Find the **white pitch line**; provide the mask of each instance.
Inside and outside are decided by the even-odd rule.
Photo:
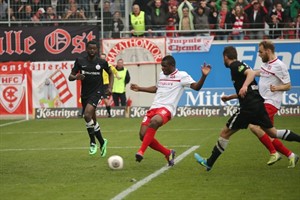
[[[60,148],[28,148],[10,149],[0,149],[0,152],[6,152],[23,151],[53,151],[60,150],[58,151],[65,150],[77,150],[88,149],[88,147],[73,147],[65,148],[67,147],[62,147]],[[131,149],[135,148],[136,149],[140,147],[138,146],[114,146],[112,147],[107,147],[110,149],[127,149]],[[172,147],[177,148],[186,148],[191,146],[189,145],[176,145],[178,146],[171,145]]]
[[[14,124],[24,122],[29,120],[24,119],[24,120],[15,121],[6,123],[0,125],[0,127],[2,127]]]
[[[122,192],[117,195],[110,200],[121,200],[125,198],[128,195],[144,185],[149,182],[154,178],[165,172],[167,170],[171,168],[169,166],[165,166],[153,173],[141,180],[136,183]],[[200,147],[198,146],[193,146],[190,148],[175,159],[175,163],[179,163],[181,160],[194,151],[198,148]]]

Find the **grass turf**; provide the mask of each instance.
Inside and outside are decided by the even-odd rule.
[[[141,119],[111,119],[99,119],[103,135],[109,140],[107,157],[102,159],[99,152],[94,156],[88,155],[88,137],[83,119],[33,120],[0,127],[0,194],[1,200],[19,199],[66,200],[72,199],[89,200],[110,199],[134,184],[131,179],[141,180],[167,164],[162,155],[150,149],[145,152],[145,157],[141,163],[136,163],[134,156],[140,144],[138,133]],[[293,169],[287,169],[288,161],[285,157],[280,161],[272,166],[265,165],[269,158],[269,153],[252,133],[247,130],[242,130],[233,136],[224,154],[220,157],[211,171],[207,172],[193,159],[193,152],[173,167],[125,197],[125,199],[135,200],[146,199],[205,199],[209,200],[220,199],[226,200],[239,199],[282,199],[287,200],[300,199],[300,193],[298,189],[300,177],[300,163]],[[229,118],[221,117],[212,117],[210,118],[174,118],[157,132],[156,137],[163,145],[176,149],[177,156],[196,144],[201,146],[195,151],[204,156],[209,156],[221,129]],[[288,128],[300,134],[299,117],[277,117],[275,123],[278,128]],[[108,169],[107,158],[114,153],[124,157],[125,165],[123,170],[115,171]],[[300,151],[299,143],[282,141],[285,145],[299,155]]]

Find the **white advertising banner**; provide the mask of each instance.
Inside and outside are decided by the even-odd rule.
[[[195,36],[196,37],[184,37],[168,38],[166,39],[167,53],[171,53],[196,52],[208,52],[214,39],[214,37],[212,36],[203,36],[199,37]]]
[[[160,64],[162,59],[166,55],[165,44],[165,38],[130,38],[128,39],[104,39],[102,43],[102,50],[107,56],[107,61],[112,64],[116,64],[118,60],[122,58],[126,65],[152,64]]]
[[[34,108],[54,108],[73,107],[77,107],[77,100],[76,87],[77,81],[72,82],[68,81],[68,77],[70,73],[74,63],[73,61],[61,61],[57,62],[31,62],[32,78],[32,88],[34,92],[32,93],[33,105]]]

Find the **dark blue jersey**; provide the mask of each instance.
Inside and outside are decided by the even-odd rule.
[[[82,88],[81,89],[81,98],[87,98],[91,95],[98,92],[98,93],[103,91],[103,79],[102,74],[104,69],[108,74],[109,70],[108,62],[98,57],[96,57],[92,60],[88,60],[88,59],[87,55],[86,57],[77,58],[75,62],[74,66],[72,69],[72,73],[79,73],[84,75],[85,76],[84,80],[81,81]]]

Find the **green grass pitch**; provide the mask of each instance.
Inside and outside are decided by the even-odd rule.
[[[149,148],[145,154],[144,160],[140,163],[136,163],[134,156],[140,145],[138,134],[141,118],[127,119],[108,118],[99,120],[104,137],[108,139],[108,150],[107,157],[101,159],[99,150],[96,156],[88,156],[88,137],[83,119],[34,120],[3,126],[8,121],[2,120],[0,128],[0,200],[102,200],[111,199],[138,182],[132,182],[132,178],[139,181],[167,165],[162,155]],[[233,200],[237,199],[246,200],[258,199],[295,200],[300,200],[300,163],[293,169],[287,169],[288,161],[286,157],[272,166],[265,165],[269,158],[269,153],[252,133],[248,130],[242,130],[234,135],[231,139],[228,147],[210,172],[206,172],[194,159],[193,152],[189,154],[171,168],[130,193],[123,199],[134,200],[152,199],[171,200],[180,200],[184,199],[193,200]],[[193,146],[200,145],[196,152],[208,157],[228,117],[194,118],[174,118],[157,132],[156,137],[161,143],[176,150],[178,156]],[[292,117],[276,117],[275,122],[277,128],[288,128],[300,134],[299,116]],[[108,168],[107,158],[115,154],[122,156],[124,160],[124,169],[116,172]],[[300,143],[283,141],[285,145],[300,156]]]

